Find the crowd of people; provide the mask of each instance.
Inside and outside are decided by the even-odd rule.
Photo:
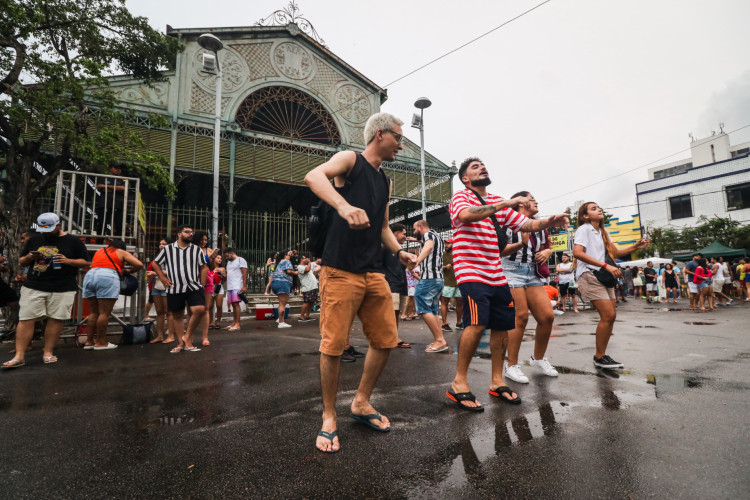
[[[424,350],[429,356],[450,349],[443,333],[452,331],[447,315],[452,303],[456,311],[455,329],[461,330],[454,377],[446,382],[445,396],[459,410],[482,413],[484,406],[470,389],[467,373],[482,337],[488,330],[492,364],[487,394],[506,404],[521,404],[521,396],[505,382],[530,383],[520,360],[521,343],[530,315],[538,323],[527,365],[549,377],[559,376],[548,355],[556,305],[565,311],[567,297],[572,296],[572,311],[579,312],[579,298],[593,307],[599,315],[592,355],[594,365],[601,370],[623,368],[607,351],[617,312],[616,301],[643,298],[649,302],[679,300],[688,289],[692,308],[708,310],[718,303],[732,304],[729,291],[748,300],[750,265],[743,260],[731,266],[719,259],[708,261],[698,254],[681,269],[674,262],[655,268],[651,261],[644,269],[618,266],[615,261],[650,244],[645,238],[626,248],[616,247],[605,228],[603,209],[593,201],[579,207],[572,257],[564,254],[553,275],[547,265],[551,254],[549,228],[568,226],[568,217],[562,214],[540,219],[538,202],[529,191],[520,191],[508,199],[487,190],[491,182],[486,166],[477,156],[465,159],[457,172],[464,187],[453,195],[449,205],[452,235],[445,239],[424,220],[415,221],[409,238],[404,224],[387,224],[391,184],[380,165],[394,160],[402,147],[402,121],[385,112],[369,118],[363,131],[367,146],[363,152],[341,151],[306,175],[305,184],[333,209],[326,222],[327,232],[321,256],[304,256],[296,250],[275,253],[265,265],[269,275],[266,292],[278,297],[277,328],[291,328],[287,315],[290,295],[301,292],[303,303],[298,322],[313,321],[312,310],[320,303],[320,376],[323,407],[322,424],[316,438],[316,449],[329,453],[340,450],[336,406],[340,365],[365,356],[362,377],[350,407],[350,418],[378,432],[389,432],[392,422],[372,406],[371,395],[393,348],[411,348],[413,344],[399,338],[398,321],[422,318],[433,338]],[[82,290],[90,308],[85,349],[108,350],[117,347],[106,340],[108,319],[119,293],[121,277],[144,267],[115,239],[91,256],[79,237],[64,233],[56,214],[44,214],[37,219],[37,232],[25,244],[19,264],[28,267],[21,294],[15,354],[3,367],[16,368],[25,365],[25,355],[36,319],[47,318],[43,359],[46,364],[58,361],[53,352],[64,320],[69,319],[76,294],[79,269],[88,267]],[[228,331],[240,330],[241,302],[246,302],[248,263],[231,248],[209,249],[207,234],[180,225],[175,241],[161,240],[157,255],[146,267],[152,306],[156,314],[154,343],[176,343],[170,353],[197,352],[210,345],[209,332],[221,327],[223,303],[233,312]],[[349,343],[354,317],[359,317],[370,348],[364,354]],[[408,239],[421,243],[413,252],[403,247]]]

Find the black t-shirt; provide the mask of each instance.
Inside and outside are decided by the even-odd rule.
[[[657,270],[654,268],[650,268],[646,267],[644,270],[644,274],[646,278],[646,284],[655,284],[657,280],[656,278],[657,274]]]
[[[382,262],[385,273],[385,278],[389,285],[391,293],[395,293],[407,295],[408,291],[407,286],[405,270],[405,266],[401,264],[400,259],[392,255],[391,251],[384,246],[382,246]]]
[[[301,261],[301,257],[299,256],[295,256],[291,255],[289,259],[295,270],[296,270],[297,266],[299,266]]]
[[[349,204],[366,212],[370,223],[368,228],[357,230],[350,229],[348,222],[332,211],[331,220],[322,256],[322,266],[329,266],[353,273],[361,273],[372,272],[383,273],[381,249],[381,234],[389,197],[390,181],[382,169],[376,170],[361,154],[357,153],[355,164],[350,172],[344,187],[336,189]]]
[[[46,292],[68,292],[77,290],[77,283],[76,279],[79,268],[68,265],[61,265],[59,269],[54,269],[52,265],[53,256],[59,253],[70,259],[82,259],[89,260],[88,250],[83,242],[78,237],[68,234],[47,240],[43,235],[39,234],[30,238],[21,251],[22,257],[33,251],[41,252],[42,256],[29,267],[27,280],[22,283],[24,287]]]

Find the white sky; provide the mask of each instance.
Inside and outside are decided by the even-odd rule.
[[[560,195],[689,148],[688,132],[704,138],[723,121],[727,132],[750,124],[750,2],[744,0],[633,0],[626,2],[593,0],[554,0],[456,53],[388,87],[389,98],[381,108],[405,120],[404,133],[418,144],[419,131],[408,127],[416,98],[427,95],[434,104],[425,111],[425,148],[447,164],[475,154],[481,157],[489,169],[493,183],[489,190],[507,197],[520,190],[529,190],[540,200],[542,213],[559,212],[577,200],[593,200],[608,208],[635,203],[635,183],[647,179],[647,167],[565,196]],[[376,2],[301,0],[298,7],[334,53],[382,87],[434,58],[499,25],[542,1],[506,0],[447,1],[443,0],[380,0]],[[149,18],[152,25],[164,32],[167,23],[176,28],[249,26],[288,4],[288,0],[212,0],[126,0],[131,13]],[[730,136],[732,145],[750,140],[750,127]],[[609,210],[623,219],[636,212],[635,206]],[[689,157],[688,151],[649,166]]]

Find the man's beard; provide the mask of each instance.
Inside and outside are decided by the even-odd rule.
[[[54,232],[50,232],[46,233],[42,233],[44,240],[48,243],[53,242],[57,240],[58,236],[59,235]]]
[[[483,187],[487,186],[491,184],[491,181],[489,177],[485,177],[487,178],[480,178],[474,181],[471,181],[471,185],[474,187]]]

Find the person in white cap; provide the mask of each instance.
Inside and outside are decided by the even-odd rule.
[[[77,275],[79,269],[90,265],[87,248],[79,238],[61,231],[60,218],[55,213],[44,213],[38,217],[36,230],[38,234],[30,238],[23,247],[19,261],[21,267],[29,266],[27,278],[22,284],[20,302],[19,321],[16,333],[16,349],[14,358],[2,365],[6,369],[24,366],[26,349],[32,339],[35,321],[47,317],[43,355],[43,363],[55,363],[57,359],[53,352],[62,328],[62,322],[70,318],[77,291]]]

